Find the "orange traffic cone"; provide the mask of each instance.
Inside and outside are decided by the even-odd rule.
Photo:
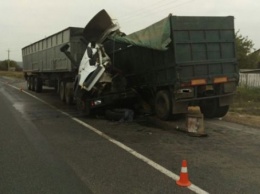
[[[187,161],[185,160],[182,161],[182,166],[180,176],[180,178],[177,182],[176,180],[177,185],[182,186],[189,186],[191,185],[191,181],[190,183],[188,176]]]

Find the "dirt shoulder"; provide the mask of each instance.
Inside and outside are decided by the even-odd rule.
[[[234,112],[228,112],[228,113],[224,118],[223,116],[223,120],[230,122],[241,124],[242,124],[253,127],[258,128],[260,129],[260,116],[251,115],[238,113]]]
[[[253,127],[258,128],[260,129],[260,116],[243,113],[241,113],[229,111],[226,116],[225,115],[222,119],[225,121],[241,124]],[[200,112],[200,111],[199,107],[189,107],[189,113],[196,113]]]

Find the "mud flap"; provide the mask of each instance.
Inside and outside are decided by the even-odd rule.
[[[219,106],[222,106],[220,107],[225,106],[226,106],[231,104],[233,100],[233,95],[229,96],[221,97],[219,97]]]

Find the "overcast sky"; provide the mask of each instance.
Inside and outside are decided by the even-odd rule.
[[[165,17],[170,13],[174,15],[183,16],[235,16],[235,29],[240,31],[243,36],[246,36],[254,42],[256,50],[260,48],[260,0],[66,0],[0,0],[0,60],[5,60],[8,56],[7,50],[10,50],[10,59],[17,61],[22,61],[21,49],[25,46],[64,29],[70,26],[75,27],[84,27],[93,16],[102,9],[105,9],[113,19],[117,19],[121,27],[121,30],[127,34],[141,29]]]

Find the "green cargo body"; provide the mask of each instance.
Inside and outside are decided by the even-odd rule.
[[[205,117],[219,117],[224,116],[227,112],[238,82],[239,75],[236,58],[234,23],[234,18],[230,16],[226,17],[182,17],[170,16],[142,30],[126,36],[111,36],[109,41],[104,45],[110,55],[115,70],[126,77],[127,83],[129,88],[134,88],[141,93],[142,96],[149,99],[158,111],[157,115],[162,119],[168,119],[170,114],[177,114],[187,112],[189,106],[200,106],[201,110]]]
[[[172,17],[172,28],[175,63],[180,69],[177,75],[180,82],[184,82],[194,78],[207,78],[207,83],[211,84],[213,80],[211,78],[224,75],[230,78],[238,78],[238,71],[236,62],[235,47],[234,21],[233,17]]]
[[[158,46],[157,36],[150,35],[149,39],[154,40],[152,44],[145,42],[140,43],[140,40],[147,33],[139,32],[140,36],[139,40],[135,39],[128,40],[128,36],[124,37],[115,38],[115,49],[110,55],[116,68],[119,68],[128,78],[128,84],[135,87],[156,86],[173,85],[177,86],[189,82],[193,79],[198,79],[205,78],[208,84],[212,84],[215,77],[219,77],[224,75],[230,78],[238,79],[238,72],[236,60],[235,49],[234,18],[230,16],[228,17],[186,17],[170,16],[163,20],[164,23],[169,22],[170,25],[166,24],[162,30],[169,31],[163,34],[169,34],[171,41],[167,48]],[[166,36],[161,44],[166,42],[167,38]],[[160,30],[152,25],[153,29]],[[145,31],[151,30],[148,27]]]
[[[24,66],[24,72],[54,73],[61,72],[69,72],[73,71],[73,65],[69,59],[63,54],[65,53],[60,52],[60,48],[65,44],[70,44],[70,50],[71,54],[74,58],[77,64],[79,64],[85,51],[86,47],[80,40],[82,36],[83,28],[70,27],[57,33],[43,39],[27,46],[22,49],[22,53]]]

